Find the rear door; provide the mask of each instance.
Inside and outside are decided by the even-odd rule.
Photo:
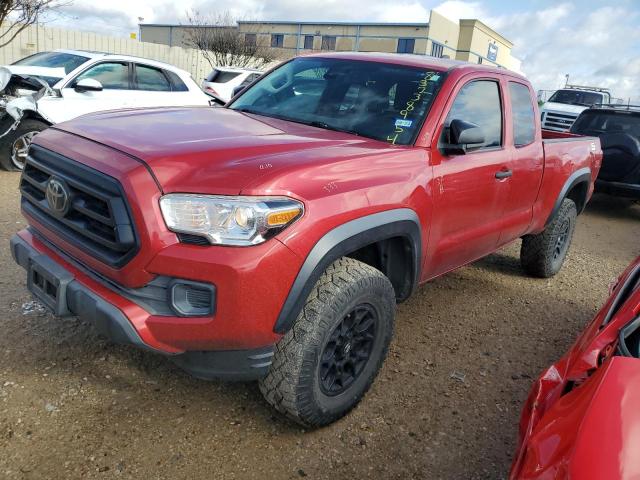
[[[506,171],[509,161],[509,151],[505,144],[505,114],[502,88],[498,76],[491,78],[479,74],[466,77],[458,83],[444,110],[446,116],[441,121],[432,144],[435,185],[434,197],[435,209],[430,232],[431,254],[427,256],[426,270],[428,277],[438,275],[486,255],[496,249],[501,229],[501,219],[508,192],[508,178],[501,178],[500,172]],[[477,124],[483,131],[485,142],[463,154],[443,154],[443,144],[448,143],[448,128],[453,119]]]
[[[507,148],[510,158],[508,165],[508,171],[511,175],[508,182],[508,194],[504,209],[503,228],[500,238],[500,244],[505,244],[519,237],[526,232],[532,220],[533,207],[538,195],[543,175],[544,161],[544,153],[541,140],[541,135],[536,120],[537,113],[533,103],[536,96],[527,84],[507,77],[505,82],[506,86],[508,117],[508,134],[510,138]]]
[[[199,90],[195,92],[191,92],[187,86],[178,75],[168,70],[137,62],[133,64],[133,87],[135,91],[135,95],[130,99],[129,106],[134,107],[152,107],[202,105],[207,104],[207,100],[205,94]]]

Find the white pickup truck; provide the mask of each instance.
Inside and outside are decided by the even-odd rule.
[[[214,99],[202,91],[192,78],[189,73],[168,64],[136,57],[72,50],[58,50],[50,52],[42,52],[25,58],[5,67],[0,67],[0,165],[6,170],[19,170],[23,168],[29,146],[34,135],[52,125],[89,113],[107,110],[142,107],[184,106],[210,105]]]
[[[557,90],[541,108],[541,120],[543,129],[564,132],[569,130],[581,112],[595,105],[610,104],[612,100],[611,95],[608,89],[593,87],[588,87],[573,85],[567,85],[565,88]]]

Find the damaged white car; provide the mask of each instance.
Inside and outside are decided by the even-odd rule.
[[[129,56],[70,50],[58,50],[36,54],[5,67],[0,67],[0,165],[7,170],[19,170],[23,168],[29,146],[34,135],[51,125],[89,113],[108,110],[143,107],[212,105],[220,102],[203,92],[187,72],[167,64],[150,60]]]

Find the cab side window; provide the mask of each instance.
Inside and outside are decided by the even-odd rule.
[[[509,82],[509,90],[511,102],[514,142],[515,147],[531,144],[534,140],[535,134],[535,116],[529,88],[522,84],[513,82]]]
[[[502,146],[502,107],[498,82],[490,80],[476,80],[468,83],[460,90],[456,97],[445,122],[444,137],[444,142],[449,144],[449,127],[452,120],[456,119],[475,124],[482,129],[485,141],[481,144],[479,148],[493,148]]]
[[[74,84],[83,79],[91,78],[100,82],[105,90],[110,89],[128,90],[130,89],[128,64],[121,62],[105,62],[96,65],[90,68],[75,78]]]

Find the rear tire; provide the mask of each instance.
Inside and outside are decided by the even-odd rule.
[[[547,226],[544,231],[536,235],[527,235],[522,238],[521,254],[521,264],[526,273],[532,276],[543,278],[553,277],[562,267],[570,246],[576,224],[577,210],[575,203],[570,199],[564,199],[558,211],[551,222]]]
[[[368,265],[350,258],[341,258],[329,266],[317,282],[293,326],[276,345],[273,362],[266,377],[260,381],[260,389],[266,400],[277,410],[305,427],[320,427],[334,422],[355,407],[370,387],[376,376],[386,355],[393,331],[395,308],[395,293],[389,280],[379,271]]]
[[[34,136],[38,133],[48,128],[47,124],[39,120],[27,118],[21,121],[16,130],[10,132],[4,137],[0,139],[0,165],[4,169],[10,171],[19,171],[23,169],[28,149]],[[3,124],[1,134],[10,126],[10,122],[5,125]]]

